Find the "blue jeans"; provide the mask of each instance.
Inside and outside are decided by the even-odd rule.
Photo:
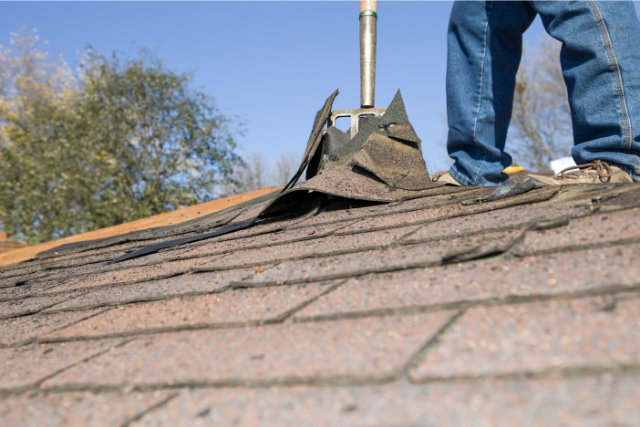
[[[517,72],[522,52],[522,35],[539,13],[547,33],[563,43],[560,57],[573,123],[574,146],[571,153],[577,165],[599,159],[621,168],[640,182],[640,38],[640,24],[631,1],[549,1],[516,2],[512,1],[456,2],[452,9],[448,33],[447,106],[449,131],[447,146],[449,154],[455,161],[450,170],[451,175],[464,185],[496,186],[508,177],[501,171],[512,163],[512,157],[504,151],[512,109]]]

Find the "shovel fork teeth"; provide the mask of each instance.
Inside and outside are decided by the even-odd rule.
[[[359,127],[359,120],[361,117],[370,115],[377,116],[382,116],[385,112],[387,108],[359,108],[361,109],[339,110],[333,111],[327,121],[327,127],[334,125],[337,119],[343,117],[350,117],[350,140],[358,133]]]

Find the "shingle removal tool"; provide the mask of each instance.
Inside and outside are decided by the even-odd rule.
[[[370,115],[377,116],[382,116],[387,109],[381,108],[374,108],[375,102],[376,49],[377,39],[377,0],[365,0],[360,2],[360,12],[359,16],[360,28],[360,80],[361,108],[348,110],[339,110],[333,111],[327,123],[327,127],[335,125],[336,119],[343,117],[350,117],[350,138],[353,138],[358,132],[362,119],[368,118]]]

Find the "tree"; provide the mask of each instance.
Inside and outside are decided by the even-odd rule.
[[[261,152],[252,150],[246,159],[237,159],[234,165],[234,173],[230,180],[221,187],[221,195],[228,196],[237,194],[262,188],[267,186],[267,173],[268,165]]]
[[[300,156],[292,152],[282,152],[275,161],[275,165],[272,167],[271,182],[277,186],[285,186],[297,171],[301,161]]]
[[[236,146],[232,120],[218,113],[212,100],[200,92],[189,89],[187,75],[178,75],[167,70],[161,61],[155,60],[143,50],[138,58],[121,64],[115,54],[108,58],[90,51],[85,65],[82,92],[77,108],[83,120],[81,126],[87,138],[100,145],[103,165],[100,190],[105,194],[102,199],[108,202],[114,200],[123,201],[117,213],[108,208],[102,216],[115,215],[109,222],[127,220],[133,216],[143,217],[208,200],[214,195],[216,185],[225,181],[233,173],[232,165],[238,158],[234,152]]]
[[[56,176],[50,171],[60,171],[67,175],[70,169],[59,169],[60,163],[65,161],[64,151],[71,151],[70,142],[61,137],[69,126],[68,108],[76,96],[76,83],[68,66],[61,60],[48,61],[47,54],[34,46],[39,39],[23,30],[20,34],[11,33],[12,48],[0,49],[0,218],[6,232],[34,243],[38,241],[32,228],[37,228],[40,235],[49,236],[53,235],[55,227],[52,222],[70,222],[77,213],[77,206],[64,207],[64,199],[69,193],[69,186],[65,183],[67,176],[60,173]],[[24,223],[33,223],[25,229]],[[65,203],[74,204],[71,199]],[[58,144],[48,143],[59,140]]]
[[[559,60],[561,43],[545,35],[534,48],[525,46],[523,58],[517,76],[513,110],[506,150],[513,151],[517,164],[536,170],[548,170],[550,161],[570,155],[570,150],[573,144],[572,133],[572,124],[566,89]]]
[[[88,49],[76,78],[63,61],[48,61],[46,53],[36,47],[37,38],[24,32],[11,35],[15,49],[3,49],[0,63],[0,223],[9,234],[35,243],[126,222],[208,200],[213,197],[218,186],[228,181],[238,160],[235,138],[242,130],[236,122],[219,113],[213,101],[200,91],[190,89],[190,76],[173,72],[143,49],[137,58],[121,61],[115,54],[107,57]]]
[[[261,152],[256,150],[252,150],[246,159],[239,159],[234,167],[234,173],[231,179],[221,188],[221,195],[228,196],[238,194],[249,191],[271,186],[277,186],[281,187],[286,185],[296,172],[302,157],[290,152],[282,152],[272,163],[266,160]]]

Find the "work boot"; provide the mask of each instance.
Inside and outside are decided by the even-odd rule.
[[[589,163],[569,167],[563,170],[554,177],[549,177],[533,174],[529,175],[540,181],[550,185],[584,184],[607,183],[629,183],[633,181],[630,175],[618,167],[610,165],[603,161],[595,160]]]
[[[439,182],[455,186],[462,186],[462,184],[455,179],[448,171],[441,171],[431,176],[431,180],[434,182]]]

